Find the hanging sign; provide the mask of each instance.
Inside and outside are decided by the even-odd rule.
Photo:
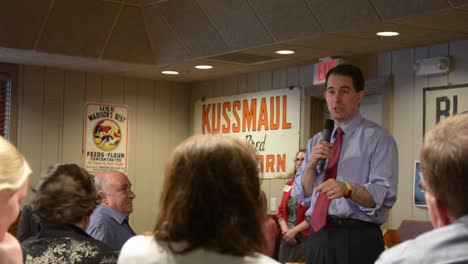
[[[88,103],[85,108],[84,123],[84,166],[86,170],[93,172],[108,170],[112,170],[119,171],[123,173],[127,173],[127,158],[128,150],[127,146],[128,138],[128,110],[127,106],[121,105],[115,105],[95,103]]]
[[[194,121],[194,134],[223,134],[241,138],[250,144],[257,153],[258,168],[261,178],[273,178],[283,176],[294,169],[293,160],[299,147],[300,111],[300,89],[281,89],[275,90],[204,99],[195,102]]]

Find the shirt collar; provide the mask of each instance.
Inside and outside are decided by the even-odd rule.
[[[102,204],[101,204],[97,206],[103,213],[113,218],[120,224],[122,224],[126,218],[128,221],[128,216],[121,213],[117,210],[106,205]]]
[[[52,221],[41,220],[39,224],[40,226],[40,236],[51,236],[56,235],[60,233],[73,231],[74,232],[85,236],[90,237],[82,228],[76,225]]]
[[[362,115],[358,112],[349,122],[342,126],[341,127],[345,135],[349,135],[353,133],[362,121],[363,119]],[[335,131],[338,126],[335,125]]]

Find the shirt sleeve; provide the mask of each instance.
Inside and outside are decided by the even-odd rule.
[[[92,237],[95,239],[105,243],[106,244],[108,244],[109,240],[109,236],[108,232],[109,232],[104,226],[103,224],[99,223],[95,225],[91,227],[91,226],[87,229],[87,233]]]
[[[282,199],[281,200],[280,204],[278,208],[278,212],[276,216],[276,218],[278,222],[282,220],[284,220],[285,216],[283,213],[284,210],[286,205],[285,204],[284,202],[286,197],[286,193],[283,191]]]
[[[411,246],[411,240],[408,240],[397,245],[384,251],[379,257],[374,264],[381,264],[404,263],[416,263],[421,262],[421,258],[420,260],[412,258],[418,253],[413,250],[418,247],[413,244]],[[436,262],[438,261],[434,261],[434,263]]]
[[[397,146],[392,136],[386,135],[379,140],[371,157],[369,175],[369,181],[363,186],[371,195],[376,205],[374,208],[369,208],[360,206],[360,209],[368,215],[373,215],[380,217],[378,214],[380,208],[390,209],[396,201],[398,178],[398,155]],[[383,210],[383,212],[388,212],[388,210]]]
[[[279,223],[282,219],[283,220],[287,221],[287,205],[288,195],[289,191],[284,190],[289,187],[290,188],[292,188],[291,184],[288,180],[288,182],[283,188],[282,196],[281,201],[278,208],[278,212],[276,216],[276,219]],[[289,182],[289,186],[288,184]]]

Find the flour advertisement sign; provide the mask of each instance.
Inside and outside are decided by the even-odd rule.
[[[194,112],[194,134],[223,134],[240,138],[250,144],[257,154],[258,167],[261,178],[273,178],[282,177],[294,169],[293,160],[299,147],[300,109],[300,89],[281,89],[268,91],[204,99],[196,101]]]
[[[88,103],[85,108],[84,125],[84,165],[87,170],[93,172],[108,170],[114,170],[127,173],[128,135],[128,110],[127,106],[96,103]]]

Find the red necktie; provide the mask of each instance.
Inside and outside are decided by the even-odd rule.
[[[326,219],[328,214],[328,210],[330,202],[330,199],[326,196],[324,194],[320,193],[315,204],[311,218],[311,224],[314,231],[317,232],[321,229],[326,225]],[[337,169],[342,143],[342,139],[343,131],[339,126],[336,131],[337,135],[334,143],[331,149],[331,157],[328,159],[326,172],[324,182],[331,178],[335,179],[337,175]]]

